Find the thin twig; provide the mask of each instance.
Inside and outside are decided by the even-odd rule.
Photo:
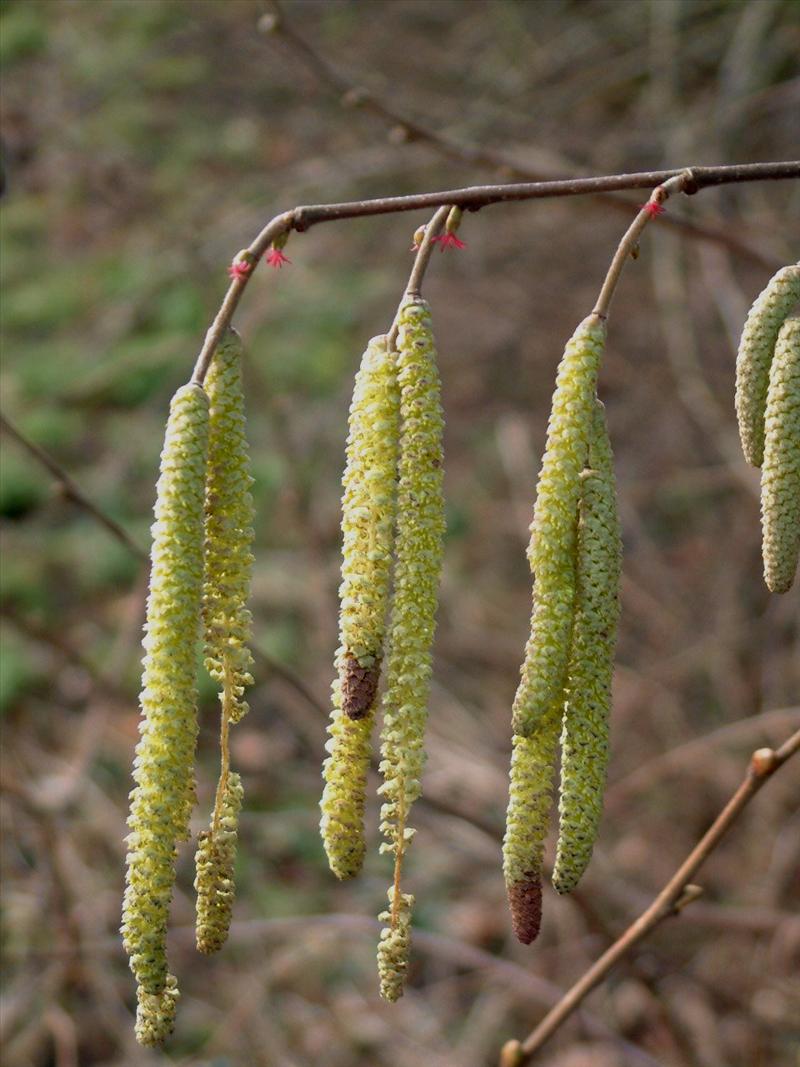
[[[423,235],[416,253],[415,259],[404,294],[387,338],[387,346],[391,352],[397,339],[400,310],[405,302],[411,298],[418,298],[421,294],[421,285],[431,257],[435,241],[445,221],[451,207],[446,205],[437,209],[429,223],[425,226]]]
[[[54,476],[66,497],[89,514],[108,531],[138,559],[144,562],[148,561],[148,555],[117,522],[91,501],[67,472],[47,453],[36,444],[30,440],[0,412],[0,428],[15,440],[24,448],[46,469]]]
[[[639,238],[647,224],[663,210],[662,205],[671,194],[691,187],[693,176],[691,170],[670,179],[654,189],[647,202],[641,208],[621,240],[615,253],[599,294],[593,313],[603,319],[607,319],[609,307],[625,264],[638,247]]]
[[[214,354],[258,262],[272,243],[292,230],[303,232],[320,223],[433,208],[451,205],[474,212],[495,204],[580,195],[620,189],[652,189],[691,170],[692,182],[684,185],[683,191],[689,194],[708,187],[743,182],[800,178],[800,161],[776,162],[685,168],[586,178],[474,186],[444,191],[325,204],[298,206],[271,219],[247,249],[242,250],[236,258],[251,263],[250,272],[233,280],[207,333],[193,371],[192,382],[202,385]]]
[[[426,143],[446,158],[474,166],[486,167],[507,178],[519,181],[541,181],[549,177],[545,172],[522,164],[501,152],[460,142],[402,114],[369,90],[348,80],[323,57],[287,20],[280,0],[270,0],[272,12],[259,19],[258,27],[261,32],[273,34],[288,46],[307,67],[316,79],[338,96],[342,105],[370,112],[388,127],[393,138],[406,143]],[[659,225],[678,231],[683,235],[725,247],[742,257],[769,269],[776,269],[782,264],[748,245],[728,229],[692,222],[686,219],[663,216],[656,220]],[[593,193],[593,199],[604,206],[629,215],[633,204],[628,199],[609,192]]]
[[[523,1042],[512,1040],[504,1046],[500,1061],[501,1067],[521,1067],[529,1062],[535,1053],[582,1003],[588,994],[599,984],[618,961],[664,920],[674,915],[699,895],[699,887],[690,885],[691,878],[716,847],[756,793],[760,790],[776,771],[800,750],[800,729],[777,749],[763,748],[753,753],[743,781],[711,826],[651,904],[625,932],[572,987]]]

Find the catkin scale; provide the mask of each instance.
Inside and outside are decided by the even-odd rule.
[[[332,689],[333,708],[323,770],[325,786],[321,802],[321,832],[331,870],[340,878],[354,877],[362,866],[365,850],[363,824],[367,771],[370,759],[375,696],[382,657],[391,578],[396,501],[400,397],[395,356],[389,352],[385,336],[373,338],[367,346],[356,379],[350,412],[346,467],[343,477],[343,548],[340,625],[340,644],[336,659],[337,676]]]
[[[395,1000],[402,994],[409,948],[411,898],[399,891],[404,852],[415,831],[407,825],[410,808],[421,791],[420,780],[425,758],[424,739],[432,664],[432,652],[444,531],[442,414],[436,356],[428,305],[420,299],[410,299],[399,310],[397,352],[401,418],[394,595],[392,604],[381,739],[381,831],[386,838],[380,850],[395,855],[395,881],[390,893],[389,925],[381,935],[378,958],[382,995]]]
[[[605,325],[600,317],[593,314],[582,321],[567,345],[558,370],[546,446],[538,482],[529,553],[529,559],[534,575],[533,607],[530,634],[513,707],[513,728],[516,735],[530,736],[535,732],[537,719],[545,714],[560,698],[566,681],[575,596],[576,513],[580,494],[580,477],[586,458],[598,370],[605,342]]]
[[[619,588],[621,545],[612,454],[602,403],[596,401],[588,458],[588,467],[583,473],[577,537],[576,602],[561,741],[562,748],[559,835],[552,881],[558,893],[574,890],[590,859],[601,816],[608,757],[608,721],[619,606]]]
[[[171,403],[157,489],[144,645],[141,738],[137,746],[130,806],[126,886],[121,930],[131,967],[143,992],[155,997],[164,994],[168,977],[166,955],[166,927],[175,876],[176,842],[187,838],[189,818],[194,799],[193,763],[197,732],[195,668],[199,641],[203,566],[203,505],[208,437],[208,398],[200,386],[188,385],[178,390]]]
[[[800,550],[800,318],[788,318],[780,328],[770,369],[765,416],[765,441],[762,472],[761,502],[762,522],[762,547],[765,581],[771,592],[784,593],[791,587],[797,567]]]
[[[746,461],[759,468],[763,463],[765,436],[765,415],[770,367],[778,334],[782,324],[800,297],[800,264],[792,264],[778,271],[752,305],[743,328],[737,355],[735,403],[741,441]]]

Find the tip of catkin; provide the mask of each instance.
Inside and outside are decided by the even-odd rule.
[[[514,934],[522,944],[531,944],[536,938],[540,930],[542,915],[542,886],[541,877],[537,872],[520,881],[507,885],[507,892]]]
[[[380,664],[376,663],[369,667],[362,667],[354,656],[348,654],[344,657],[340,673],[343,712],[352,720],[360,720],[366,717],[374,702],[380,676]]]

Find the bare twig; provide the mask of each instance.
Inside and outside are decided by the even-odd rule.
[[[521,1067],[529,1062],[533,1056],[579,1006],[590,992],[601,982],[616,963],[630,952],[632,948],[664,920],[678,913],[700,894],[700,889],[689,881],[739,817],[752,798],[778,769],[800,750],[800,729],[777,749],[763,748],[753,753],[743,781],[710,827],[652,903],[624,933],[573,986],[524,1041],[511,1040],[505,1045],[500,1058],[500,1067]]]
[[[579,195],[622,189],[653,189],[676,177],[686,175],[688,168],[596,177],[476,186],[442,191],[328,204],[299,206],[275,216],[261,231],[248,248],[241,251],[236,258],[250,264],[251,270],[233,280],[207,334],[197,359],[191,381],[202,385],[216,349],[232,317],[257,263],[271,245],[292,230],[303,232],[320,223],[433,208],[451,205],[474,212],[494,204]],[[800,161],[777,162],[691,168],[692,181],[684,181],[683,191],[688,194],[713,186],[754,181],[800,178]]]
[[[280,0],[270,0],[272,12],[259,19],[258,27],[261,32],[273,34],[287,46],[308,68],[316,79],[337,95],[343,105],[371,113],[389,128],[391,139],[405,143],[425,143],[446,158],[474,166],[486,167],[505,177],[518,181],[543,181],[553,175],[522,164],[502,152],[460,142],[404,115],[365,87],[351,82],[336,69],[288,22]],[[678,231],[683,235],[725,247],[740,256],[770,270],[782,265],[748,245],[728,229],[695,223],[685,219],[662,216],[656,220],[659,225]],[[633,205],[628,199],[609,192],[593,193],[593,200],[615,211],[629,215]]]
[[[46,469],[54,476],[65,496],[89,514],[104,527],[140,561],[146,562],[148,558],[147,554],[114,519],[109,516],[88,498],[73,479],[50,455],[29,439],[0,412],[0,428],[15,440],[24,448]]]

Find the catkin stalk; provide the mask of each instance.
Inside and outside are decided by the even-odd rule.
[[[762,544],[765,580],[769,589],[776,593],[785,593],[791,587],[797,567],[800,550],[800,318],[788,318],[779,331],[769,377],[765,422],[765,442],[762,473],[761,509],[762,513]]]
[[[513,728],[516,735],[533,736],[538,719],[560,700],[566,681],[574,607],[575,587],[576,516],[581,484],[580,477],[586,458],[598,370],[605,342],[605,322],[593,314],[582,321],[567,345],[558,370],[545,452],[539,477],[532,525],[529,558],[534,576],[533,606],[530,635],[513,708]]]
[[[126,884],[122,924],[123,940],[135,977],[145,993],[156,997],[164,993],[167,981],[166,936],[168,913],[175,876],[176,843],[188,837],[189,818],[195,795],[193,763],[197,733],[196,672],[199,639],[203,566],[203,505],[208,435],[208,398],[200,386],[188,385],[178,390],[171,403],[158,481],[144,645],[141,736],[134,763],[135,787],[131,794]]]
[[[421,791],[420,780],[425,758],[424,739],[432,664],[432,652],[444,531],[442,417],[439,379],[428,304],[413,298],[401,307],[398,320],[398,377],[401,393],[401,423],[394,595],[391,616],[380,768],[383,775],[381,829],[386,839],[380,849],[395,856],[395,878],[390,893],[389,926],[383,931],[378,958],[382,995],[396,1000],[402,993],[409,948],[411,898],[401,892],[401,877],[405,850],[415,831],[407,824],[411,806]]]
[[[759,468],[763,462],[765,433],[765,413],[770,369],[778,333],[782,324],[800,297],[800,264],[792,264],[778,271],[752,305],[743,328],[738,351],[736,369],[736,394],[735,401],[741,441],[745,457],[750,464]]]
[[[617,511],[613,459],[602,403],[596,401],[587,468],[583,473],[578,527],[576,604],[561,742],[562,752],[559,837],[552,884],[560,894],[574,890],[590,859],[602,812],[608,754],[608,720],[611,703],[611,687],[619,607],[618,593],[621,559],[621,539]]]
[[[371,736],[375,712],[375,697],[383,655],[384,637],[390,590],[396,504],[400,396],[395,355],[389,352],[385,336],[370,340],[357,373],[350,412],[346,467],[343,478],[343,554],[340,593],[340,645],[336,658],[337,678],[333,686],[333,709],[323,773],[326,782],[321,802],[321,832],[331,870],[340,878],[352,877],[361,869],[365,850],[363,823],[367,771],[371,754]]]

